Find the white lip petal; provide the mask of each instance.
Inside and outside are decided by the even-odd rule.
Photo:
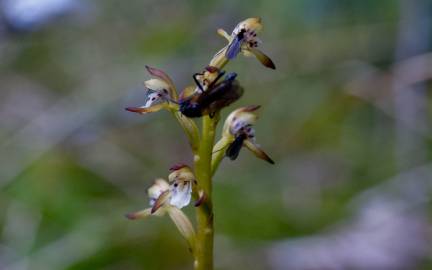
[[[172,187],[171,193],[172,195],[170,200],[170,204],[180,209],[186,206],[190,203],[191,197],[192,188],[190,180],[186,182],[180,183],[175,183]]]

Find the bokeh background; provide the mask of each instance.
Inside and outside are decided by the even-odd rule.
[[[168,217],[137,221],[125,220],[124,213],[148,207],[146,191],[156,177],[167,177],[169,166],[180,161],[192,163],[186,139],[177,123],[167,112],[143,116],[125,112],[124,107],[144,104],[145,92],[142,82],[149,78],[144,69],[145,64],[166,70],[180,89],[192,83],[191,74],[201,70],[226,42],[215,33],[220,26],[230,32],[237,22],[252,16],[262,16],[264,25],[262,49],[276,62],[277,71],[266,69],[253,58],[238,57],[226,70],[237,72],[246,92],[243,98],[223,113],[242,105],[261,104],[260,119],[256,126],[257,140],[276,162],[273,167],[244,150],[235,162],[224,160],[214,182],[216,235],[215,248],[215,269],[373,269],[431,269],[432,114],[431,93],[432,63],[432,2],[427,0],[339,1],[335,0],[209,1],[147,1],[1,0],[0,46],[0,270],[49,269],[191,269],[192,261],[185,243]],[[193,207],[188,207],[187,214],[193,214]]]

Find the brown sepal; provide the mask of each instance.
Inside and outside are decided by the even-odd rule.
[[[183,163],[177,163],[173,165],[169,168],[169,171],[176,171],[183,168],[188,167],[189,167],[189,166]]]
[[[145,66],[149,73],[154,76],[170,84],[174,84],[173,83],[170,77],[163,71],[159,69],[151,67],[147,65]]]
[[[250,105],[243,108],[245,109],[242,111],[248,112],[252,112],[257,110],[262,106],[260,105]]]
[[[268,162],[271,164],[275,164],[275,163],[261,148],[249,140],[245,140],[244,142],[244,146],[248,148],[249,150],[253,152],[255,156]]]
[[[263,65],[267,67],[272,69],[276,69],[275,65],[271,59],[269,57],[259,50],[255,48],[251,48],[250,50]]]

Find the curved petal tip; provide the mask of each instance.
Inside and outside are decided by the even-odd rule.
[[[144,113],[145,111],[145,109],[144,108],[134,107],[128,107],[124,109],[127,111],[137,113]]]

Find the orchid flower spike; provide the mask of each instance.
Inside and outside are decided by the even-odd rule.
[[[225,57],[229,60],[234,59],[240,52],[244,54],[242,55],[249,56],[254,55],[263,65],[269,68],[274,69],[276,68],[272,60],[266,55],[258,49],[258,45],[263,42],[259,39],[258,40],[257,34],[262,28],[261,18],[257,17],[249,18],[239,23],[234,29],[230,36],[226,31],[222,29],[218,29],[217,33],[228,40],[228,45],[225,47],[215,55],[210,64],[215,63],[219,61],[221,57]]]
[[[274,162],[260,147],[256,142],[254,125],[258,117],[255,112],[260,106],[253,105],[240,108],[232,112],[226,119],[223,130],[223,137],[225,137],[223,148],[226,148],[225,155],[234,161],[238,156],[242,147],[244,146],[254,153],[257,157],[266,161],[274,165]]]
[[[177,105],[175,104],[178,98],[176,89],[171,79],[166,73],[161,70],[147,66],[146,67],[147,70],[152,76],[157,77],[143,82],[147,90],[147,98],[145,104],[139,107],[129,107],[125,110],[142,114],[153,112],[156,112],[162,109],[177,110]]]

